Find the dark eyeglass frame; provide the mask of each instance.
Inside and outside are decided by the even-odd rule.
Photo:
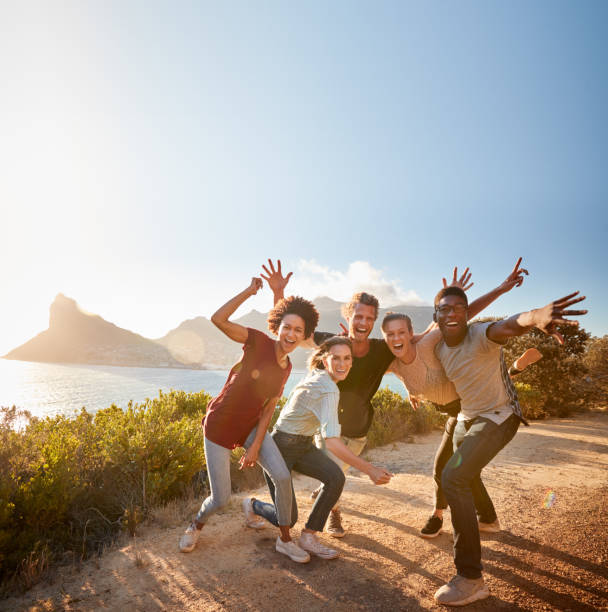
[[[466,304],[456,304],[452,305],[445,305],[436,307],[436,312],[442,315],[448,315],[452,310],[456,314],[462,314],[466,312],[468,308]]]

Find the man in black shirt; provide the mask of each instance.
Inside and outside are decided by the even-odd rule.
[[[373,295],[362,292],[353,295],[350,301],[343,308],[343,314],[348,324],[348,336],[352,343],[353,351],[353,365],[346,379],[337,383],[340,390],[339,417],[343,436],[351,438],[366,437],[373,419],[373,410],[371,400],[381,384],[382,378],[394,357],[383,339],[368,338],[377,317],[378,301]],[[318,345],[335,334],[326,332],[314,332],[314,343]]]
[[[345,380],[338,382],[340,397],[338,409],[342,440],[357,456],[363,451],[373,416],[372,398],[380,386],[383,376],[394,357],[383,339],[369,338],[378,315],[379,304],[376,296],[363,292],[354,294],[349,302],[343,306],[342,313],[348,324],[348,336],[352,343],[353,357],[353,364],[349,374]],[[276,271],[271,259],[267,261],[270,267],[262,266],[266,274],[261,275],[268,283],[273,292],[275,303],[283,297],[285,288],[292,273],[282,276],[281,263],[278,259]],[[345,532],[342,526],[339,508],[336,506],[331,513],[327,530],[333,537],[343,537]],[[318,345],[335,334],[324,332],[314,332],[314,343]],[[328,453],[346,471],[348,466]]]

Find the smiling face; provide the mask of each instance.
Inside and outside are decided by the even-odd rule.
[[[355,341],[363,341],[367,339],[373,328],[376,318],[376,308],[370,305],[358,303],[354,306],[351,317],[348,319],[349,337]]]
[[[278,342],[281,349],[285,354],[292,352],[305,338],[305,322],[303,318],[298,315],[292,314],[286,314],[281,321],[277,334],[278,336]]]
[[[463,298],[457,295],[447,295],[441,299],[436,308],[435,317],[444,340],[448,346],[455,346],[464,340],[467,332],[467,303]]]
[[[382,332],[387,345],[395,357],[403,359],[406,355],[413,336],[413,332],[409,327],[405,319],[395,319],[385,323]]]
[[[322,360],[326,370],[334,382],[338,382],[346,378],[352,366],[352,353],[350,347],[345,344],[336,344],[329,349],[328,353],[323,356]]]

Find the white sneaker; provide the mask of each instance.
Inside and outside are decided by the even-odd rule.
[[[179,544],[179,548],[181,552],[187,553],[192,551],[195,547],[197,542],[200,535],[201,530],[197,529],[194,523],[191,523],[188,527],[185,532],[180,539]]]
[[[253,499],[249,497],[243,499],[242,506],[245,519],[246,526],[255,529],[264,529],[266,526],[266,521],[261,517],[255,514],[253,510]]]
[[[276,551],[286,555],[292,560],[298,563],[306,563],[310,561],[310,555],[293,541],[284,542],[279,535],[276,542]]]
[[[299,547],[323,559],[333,559],[339,556],[339,551],[327,547],[322,544],[314,533],[303,532],[299,539]]]

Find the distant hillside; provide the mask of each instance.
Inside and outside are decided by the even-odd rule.
[[[207,319],[201,316],[184,322],[165,336],[156,341],[169,349],[174,357],[180,361],[203,364],[208,368],[228,368],[241,358],[242,348],[228,339]],[[340,333],[340,324],[345,322],[341,314],[341,303],[326,297],[321,297],[313,300],[320,313],[319,330]],[[422,332],[432,320],[432,307],[403,305],[385,309],[380,309],[379,321],[389,309],[405,313],[411,317],[414,329]],[[234,321],[246,326],[267,332],[267,314],[254,310]],[[310,351],[303,349],[296,349],[291,358],[295,369],[304,369]],[[371,336],[381,338],[380,322],[378,321]]]
[[[221,369],[229,367],[238,361],[242,354],[242,347],[230,340],[206,318],[201,316],[187,320],[161,338],[152,340],[118,327],[98,316],[83,312],[74,300],[59,294],[50,307],[49,329],[43,332],[7,354],[5,358],[28,361],[99,364],[127,366],[206,368]],[[319,330],[340,333],[340,323],[344,321],[340,311],[341,304],[325,296],[314,300],[320,313]],[[390,309],[408,314],[412,319],[415,331],[421,331],[431,322],[433,308],[402,305]],[[267,331],[266,320],[267,314],[254,310],[235,321],[245,326]],[[295,369],[304,369],[309,350],[297,349],[291,357]],[[381,337],[380,325],[378,321],[371,336]],[[380,320],[389,309],[381,309],[379,315]]]
[[[170,331],[163,337],[156,340],[158,344],[166,348],[173,358],[184,364],[196,364],[196,367],[204,367],[210,369],[221,369],[228,367],[237,362],[242,354],[242,347],[229,339],[205,317],[201,316],[182,322],[178,327]]]
[[[97,315],[89,314],[82,311],[74,300],[59,294],[55,299],[50,308],[49,328],[7,354],[6,359],[45,362],[78,363],[130,366],[163,367],[183,367],[182,363],[173,358],[167,349],[155,342],[127,330],[120,328]]]

